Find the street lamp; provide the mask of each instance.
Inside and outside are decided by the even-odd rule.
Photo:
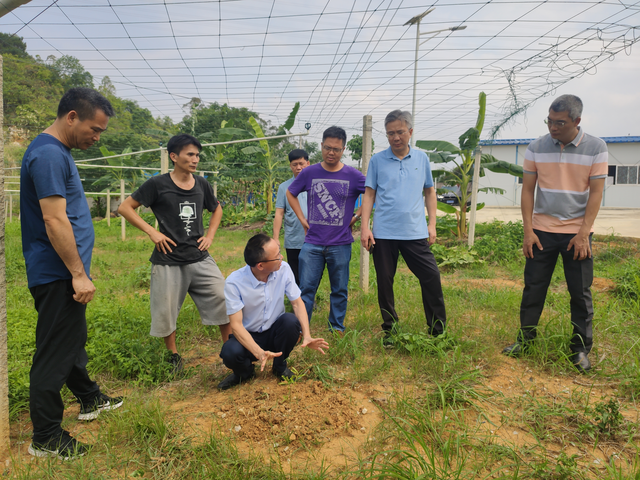
[[[413,92],[412,109],[412,115],[414,127],[416,126],[415,114],[417,79],[418,59],[419,46],[423,44],[433,38],[439,33],[446,31],[450,31],[452,32],[466,29],[466,26],[457,26],[426,32],[420,32],[420,23],[423,18],[434,10],[435,6],[419,15],[415,16],[403,25],[406,26],[415,24],[417,28],[416,33],[416,43],[414,67]],[[429,35],[432,35],[424,41],[420,42],[420,35]],[[411,146],[415,146],[415,131],[411,138]]]

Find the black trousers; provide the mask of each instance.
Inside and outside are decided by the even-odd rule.
[[[446,312],[439,270],[432,252],[429,247],[428,239],[408,240],[395,240],[375,239],[375,245],[373,251],[373,258],[377,277],[378,291],[378,301],[383,320],[382,329],[386,331],[391,330],[398,319],[395,307],[393,287],[399,253],[401,253],[408,267],[420,282],[424,311],[430,333],[436,335],[442,334],[446,325]]]
[[[287,359],[298,341],[301,331],[301,326],[296,316],[291,313],[283,313],[268,330],[261,332],[249,332],[254,340],[262,349],[276,353],[282,352],[282,355],[273,359],[273,373],[283,373],[287,366]],[[237,340],[234,335],[230,335],[229,340],[224,343],[220,355],[224,364],[242,379],[250,376],[253,371],[253,362],[257,361],[254,355]]]
[[[46,442],[49,438],[59,436],[62,430],[60,425],[63,417],[64,406],[60,393],[61,388],[65,384],[81,403],[92,403],[100,392],[98,385],[90,379],[86,369],[88,359],[85,347],[87,338],[86,307],[73,299],[74,293],[71,280],[60,280],[43,285],[32,287],[30,291],[34,299],[38,317],[36,329],[36,348],[30,373],[30,413],[33,426],[33,441],[38,442]]]
[[[569,234],[552,233],[534,230],[542,245],[543,250],[539,250],[537,246],[533,245],[533,258],[526,258],[524,277],[525,284],[520,311],[521,329],[519,333],[521,341],[527,342],[532,340],[536,337],[538,324],[544,305],[548,288],[557,262],[558,255],[562,255],[565,276],[570,297],[571,320],[573,327],[573,335],[571,341],[571,352],[582,352],[589,353],[593,344],[592,333],[593,303],[590,289],[593,279],[593,259],[573,260],[574,250],[567,251],[568,244],[575,235]]]
[[[300,286],[299,271],[299,260],[298,260],[301,249],[286,249],[287,257],[287,262],[290,266],[293,272],[296,284],[296,285]]]

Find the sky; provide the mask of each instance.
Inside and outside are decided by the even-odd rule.
[[[293,0],[93,0],[34,0],[0,19],[0,31],[23,37],[32,56],[74,55],[94,77],[97,85],[108,75],[120,97],[133,99],[157,116],[168,116],[178,122],[189,110],[185,105],[195,96],[206,104],[215,102],[250,108],[275,126],[282,124],[297,101],[302,104],[292,133],[304,132],[306,123],[311,123],[309,140],[320,141],[323,129],[335,124],[346,128],[348,136],[362,132],[362,116],[373,115],[375,152],[387,147],[383,119],[391,109],[412,110],[417,25],[404,25],[413,17],[435,6],[420,22],[421,39],[417,66],[415,138],[423,140],[447,140],[455,144],[459,135],[476,123],[479,92],[487,93],[487,113],[482,138],[489,138],[495,127],[500,126],[494,138],[534,138],[547,132],[543,120],[554,97],[569,92],[581,97],[585,105],[582,123],[586,131],[599,136],[640,135],[640,44],[640,1],[620,0],[436,0],[429,3],[417,0],[318,0],[310,3]],[[465,25],[465,30],[448,30]]]

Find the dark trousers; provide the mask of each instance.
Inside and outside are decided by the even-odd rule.
[[[286,249],[287,258],[287,262],[290,266],[293,272],[296,284],[296,285],[300,286],[299,269],[299,260],[298,260],[301,249]]]
[[[286,360],[298,341],[301,330],[300,323],[294,314],[284,312],[268,330],[261,332],[249,332],[254,340],[262,349],[275,353],[282,352],[282,355],[273,359],[273,371],[278,374],[284,372],[287,366]],[[230,369],[241,378],[248,378],[253,372],[253,362],[257,361],[253,354],[248,350],[236,339],[234,335],[230,335],[229,340],[223,344],[220,355],[225,366]]]
[[[373,251],[373,258],[377,277],[378,291],[378,301],[383,320],[382,329],[386,331],[391,330],[398,319],[395,307],[393,287],[399,253],[401,253],[408,267],[420,282],[424,310],[430,333],[436,335],[442,334],[446,325],[446,313],[439,270],[433,254],[429,248],[428,239],[410,240],[393,240],[375,239],[375,245]]]
[[[87,338],[86,307],[73,299],[74,293],[71,280],[60,280],[43,285],[32,287],[30,291],[34,299],[38,317],[36,329],[36,348],[30,373],[30,413],[33,426],[33,441],[38,442],[46,442],[49,438],[59,436],[62,430],[60,425],[63,417],[64,405],[60,393],[61,388],[65,384],[81,403],[90,404],[100,392],[98,385],[90,379],[86,369],[88,359],[85,347]]]
[[[537,331],[537,327],[544,305],[548,288],[557,262],[558,254],[562,256],[566,281],[570,296],[571,321],[573,326],[573,334],[570,347],[573,352],[582,352],[589,353],[593,344],[592,335],[593,301],[590,289],[593,279],[593,259],[573,260],[574,250],[567,251],[568,244],[575,235],[569,234],[552,233],[534,230],[542,245],[543,250],[539,250],[537,246],[533,245],[533,258],[527,258],[525,266],[524,279],[525,284],[520,311],[521,329],[519,334],[521,340],[525,342],[535,339]]]

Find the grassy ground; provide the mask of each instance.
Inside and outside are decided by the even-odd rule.
[[[71,463],[32,458],[25,452],[31,438],[28,411],[28,372],[34,347],[35,314],[26,284],[17,223],[7,225],[6,237],[12,454],[3,468],[7,478],[103,479],[122,478],[203,479],[296,478],[412,478],[445,479],[470,478],[617,479],[640,478],[638,395],[640,391],[640,250],[637,244],[610,237],[598,239],[593,246],[596,266],[593,371],[579,376],[567,360],[570,335],[569,300],[560,263],[556,269],[541,322],[540,337],[530,355],[521,359],[504,358],[499,351],[514,339],[518,321],[524,260],[519,250],[522,226],[498,223],[477,226],[480,238],[472,255],[447,237],[450,220],[439,220],[439,235],[444,244],[434,249],[441,265],[449,320],[447,337],[433,340],[427,336],[418,283],[401,261],[394,288],[402,326],[394,349],[382,348],[374,268],[368,295],[358,289],[359,244],[353,244],[347,335],[330,339],[331,349],[322,357],[311,351],[295,351],[290,362],[301,377],[290,385],[279,385],[268,374],[231,392],[218,393],[214,387],[228,372],[219,361],[219,331],[203,327],[193,303],[187,299],[178,322],[178,342],[189,367],[185,378],[172,380],[161,340],[149,337],[148,262],[152,244],[135,229],[127,229],[128,241],[119,241],[120,223],[97,222],[93,272],[98,294],[88,309],[90,369],[106,392],[126,395],[126,406],[86,425],[76,421],[77,407],[68,391],[64,427],[94,447],[90,455]],[[242,248],[254,229],[221,229],[210,251],[225,275],[242,266]],[[313,315],[312,334],[327,337],[329,288],[326,274],[318,294],[319,310]]]

